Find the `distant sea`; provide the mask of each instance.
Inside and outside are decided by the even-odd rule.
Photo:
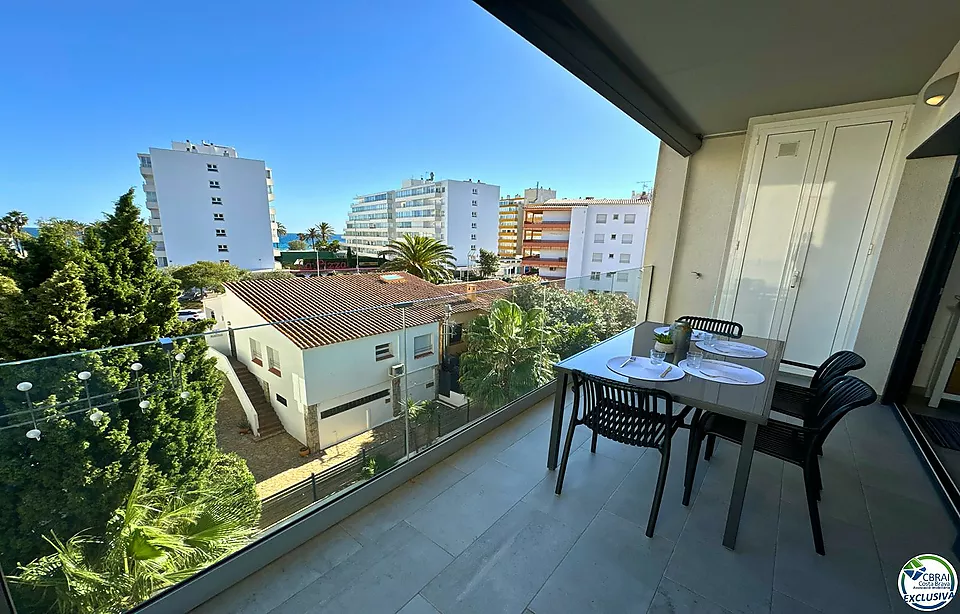
[[[298,233],[288,233],[280,238],[280,249],[285,250],[289,249],[289,242],[298,239]],[[338,234],[332,234],[330,240],[339,240],[342,244],[344,240],[342,236]]]

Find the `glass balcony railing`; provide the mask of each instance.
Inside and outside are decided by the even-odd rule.
[[[403,464],[554,380],[552,364],[630,327],[646,314],[638,305],[644,275],[636,268],[594,278],[491,280],[437,286],[401,275],[371,274],[410,300],[322,314],[288,305],[298,297],[281,295],[285,279],[243,282],[259,301],[276,301],[292,312],[286,320],[244,322],[234,293],[206,297],[204,332],[112,347],[0,364],[0,453],[5,495],[0,500],[0,562],[21,614],[51,611],[124,612],[282,530],[305,510],[319,508]],[[255,292],[256,284],[270,285],[261,295]]]

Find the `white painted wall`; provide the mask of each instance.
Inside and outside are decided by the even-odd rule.
[[[499,212],[500,186],[474,182],[445,180],[439,183],[447,189],[444,196],[446,235],[446,243],[452,247],[457,266],[467,266],[471,264],[467,258],[472,246],[476,246],[475,256],[479,257],[479,249],[485,249],[496,253],[499,228]],[[477,200],[477,206],[472,205],[473,200]],[[472,216],[474,212],[478,213],[476,219]],[[477,223],[477,228],[472,228],[473,223]],[[471,239],[472,235],[476,235],[476,239]],[[478,194],[472,194],[475,189]]]
[[[202,260],[216,262],[227,259],[232,264],[251,270],[274,268],[274,232],[271,225],[265,165],[263,161],[167,149],[149,148],[166,256],[169,265],[183,265]],[[213,206],[210,197],[221,197],[223,206]],[[209,180],[219,181],[221,189],[210,189]],[[207,163],[217,164],[218,172],[208,172]],[[213,213],[224,213],[224,221],[214,221]],[[216,237],[216,229],[226,229],[227,237]],[[218,252],[218,244],[228,244],[229,252]]]
[[[217,311],[215,330],[225,330],[229,326],[233,327],[238,359],[257,377],[268,385],[270,402],[287,432],[301,442],[306,444],[306,433],[304,417],[306,395],[302,381],[305,376],[303,353],[289,338],[272,326],[265,323],[264,319],[228,289],[223,295],[205,301],[205,309]],[[268,371],[267,346],[278,350],[281,364],[280,377]],[[250,338],[256,339],[262,345],[263,367],[252,362]],[[218,344],[227,343],[226,353],[230,352],[228,339],[225,333]],[[277,394],[285,398],[288,405],[282,405],[276,398]]]

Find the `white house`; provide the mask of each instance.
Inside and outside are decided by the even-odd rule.
[[[204,300],[207,316],[216,321],[215,329],[226,332],[211,338],[211,344],[225,354],[232,354],[259,379],[286,432],[314,450],[321,450],[400,416],[406,399],[427,400],[437,399],[440,359],[447,346],[444,321],[462,321],[462,315],[488,307],[495,297],[471,293],[477,288],[488,289],[508,285],[495,279],[471,284],[435,285],[405,273],[373,273],[324,277],[243,281],[228,284],[223,294]]]
[[[138,154],[149,216],[150,233],[158,266],[185,265],[200,261],[227,262],[248,270],[266,270],[275,268],[275,257],[280,255],[275,218],[272,171],[260,160],[240,158],[235,148],[206,142],[197,143],[185,142],[172,142],[171,149],[150,148],[148,153]]]

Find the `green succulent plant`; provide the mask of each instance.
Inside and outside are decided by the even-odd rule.
[[[673,342],[672,332],[670,331],[660,333],[654,333],[654,337],[656,341],[662,344],[672,344]]]

